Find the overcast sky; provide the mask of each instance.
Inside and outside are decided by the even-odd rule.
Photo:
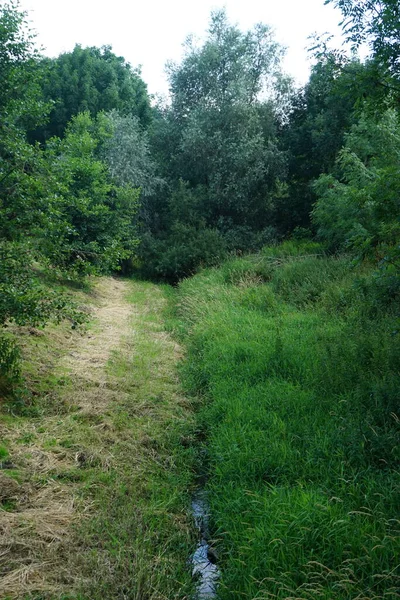
[[[329,32],[339,36],[340,13],[330,5],[324,7],[324,0],[164,0],[21,0],[21,7],[28,11],[33,28],[37,31],[39,44],[44,46],[46,55],[55,56],[62,52],[72,50],[76,43],[86,46],[112,45],[114,53],[122,56],[134,66],[142,65],[142,75],[151,94],[167,92],[168,88],[164,73],[164,67],[167,60],[179,60],[183,41],[190,33],[202,38],[207,27],[211,10],[225,6],[230,21],[239,25],[245,31],[258,22],[269,24],[275,29],[276,39],[288,48],[284,67],[300,84],[308,79],[309,65],[305,48],[308,43],[307,37],[315,31],[319,33]]]

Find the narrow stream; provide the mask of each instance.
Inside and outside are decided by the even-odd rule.
[[[195,521],[196,526],[200,534],[200,541],[191,559],[192,565],[192,572],[197,581],[197,591],[194,600],[209,600],[216,597],[216,592],[217,584],[220,572],[216,564],[216,557],[208,542],[209,536],[208,526],[209,516],[209,508],[206,491],[202,489],[197,491],[192,500],[192,511]]]

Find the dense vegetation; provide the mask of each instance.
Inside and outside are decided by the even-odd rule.
[[[0,95],[0,291],[0,322],[2,327],[11,321],[23,325],[43,325],[50,320],[68,318],[74,323],[82,321],[84,317],[65,294],[58,294],[43,286],[39,276],[75,279],[91,273],[100,273],[119,268],[122,261],[130,259],[137,244],[137,218],[139,190],[131,181],[118,181],[112,174],[107,160],[111,152],[108,145],[116,126],[112,116],[99,112],[92,116],[83,101],[78,105],[88,111],[76,114],[67,111],[71,121],[63,126],[63,138],[50,137],[43,146],[29,141],[29,134],[47,121],[53,105],[42,91],[47,85],[40,58],[36,52],[23,15],[14,4],[7,4],[0,10],[0,74],[3,84]],[[18,350],[6,334],[0,337],[0,389],[18,377]],[[141,115],[145,85],[141,83],[141,93],[130,94],[130,107],[138,99],[137,112]],[[110,51],[104,51],[97,59],[110,63]],[[109,103],[106,108],[119,107],[120,98],[117,93],[115,104]],[[114,62],[123,68],[116,56]]]
[[[258,255],[230,260],[218,269],[206,270],[181,284],[178,293],[178,327],[189,349],[183,375],[189,392],[201,398],[198,420],[207,440],[206,455],[214,541],[220,561],[221,575],[218,598],[382,599],[398,597],[397,558],[399,551],[398,523],[399,499],[398,463],[400,343],[397,333],[399,307],[388,300],[387,291],[375,278],[372,266],[350,267],[350,257],[325,257],[319,244],[287,242],[281,246],[266,249]]]
[[[43,141],[53,136],[63,136],[68,123],[72,117],[80,112],[89,112],[93,117],[102,111],[118,110],[121,114],[135,116],[146,126],[150,120],[150,104],[145,83],[141,79],[139,70],[135,70],[120,57],[115,56],[109,47],[97,48],[83,48],[77,44],[72,52],[62,54],[56,59],[41,58],[39,65],[42,76],[43,99],[51,102],[52,106],[47,123],[30,135]]]
[[[150,98],[140,72],[109,48],[76,48],[52,60],[40,55],[17,0],[9,0],[0,9],[0,395],[24,398],[21,386],[19,351],[13,332],[13,325],[35,327],[65,320],[74,328],[88,318],[66,289],[87,282],[90,276],[120,272],[178,285],[175,324],[189,351],[182,377],[192,397],[199,399],[199,439],[205,432],[213,529],[222,562],[221,598],[397,598],[395,573],[396,477],[399,390],[400,208],[400,14],[397,0],[325,0],[342,10],[344,36],[353,51],[365,43],[371,52],[363,62],[352,53],[330,47],[327,38],[317,38],[311,49],[314,59],[309,82],[298,90],[280,68],[284,51],[267,25],[260,24],[245,33],[230,23],[224,10],[212,12],[206,40],[199,46],[189,37],[181,64],[168,63],[170,99],[156,102]]]

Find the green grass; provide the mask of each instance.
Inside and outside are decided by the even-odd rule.
[[[9,455],[8,451],[6,447],[2,445],[0,445],[0,461],[2,461],[8,457]]]
[[[81,590],[84,597],[93,600],[106,598],[149,599],[189,598],[193,584],[187,562],[194,544],[192,524],[188,511],[193,475],[193,448],[181,442],[191,437],[192,415],[190,404],[181,393],[175,370],[174,343],[166,338],[163,323],[163,314],[166,304],[163,287],[136,281],[129,298],[139,313],[132,324],[133,333],[126,337],[127,348],[115,352],[108,366],[110,377],[122,395],[109,414],[114,432],[112,442],[113,465],[107,472],[95,471],[87,483],[87,492],[92,499],[94,516],[79,533],[80,543],[88,548],[83,554],[83,572],[91,576]]]
[[[206,430],[212,527],[221,560],[222,575],[218,595],[221,600],[274,598],[340,600],[398,598],[399,581],[396,569],[400,548],[398,535],[399,493],[398,461],[399,457],[400,336],[395,333],[398,321],[395,304],[387,303],[367,267],[352,268],[347,259],[311,255],[320,253],[320,248],[289,248],[265,250],[262,255],[231,260],[218,269],[206,271],[182,283],[178,292],[176,332],[186,341],[189,350],[182,376],[189,392],[200,397],[199,426]]]

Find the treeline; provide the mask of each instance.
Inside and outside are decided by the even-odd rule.
[[[0,7],[0,291],[0,321],[3,326],[12,320],[20,324],[42,325],[52,318],[83,318],[66,297],[50,293],[37,274],[75,278],[114,270],[139,271],[143,276],[175,282],[194,273],[201,266],[216,264],[229,254],[251,252],[286,237],[318,237],[333,252],[345,249],[361,258],[372,257],[384,273],[389,295],[398,294],[399,239],[400,133],[399,8],[393,0],[381,2],[328,0],[342,8],[348,41],[356,47],[364,42],[370,43],[371,56],[363,63],[327,46],[325,40],[318,40],[314,48],[315,61],[309,82],[299,91],[281,69],[282,50],[268,26],[260,25],[245,33],[229,23],[224,10],[212,14],[207,39],[200,47],[189,37],[181,64],[169,64],[170,102],[152,104],[139,72],[109,48],[76,48],[54,59],[44,58],[35,50],[34,39],[17,2],[11,1]],[[0,340],[0,372],[9,378],[14,374],[16,351],[8,337]]]

